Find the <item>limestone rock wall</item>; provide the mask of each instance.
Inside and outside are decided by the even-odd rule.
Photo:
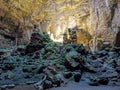
[[[86,18],[85,16],[85,21],[84,18],[78,20],[80,24],[83,24],[84,26],[83,30],[84,30],[86,31],[84,32],[88,34],[82,34],[84,33],[78,32],[79,34],[77,38],[78,43],[87,44],[92,41],[90,39],[95,37],[100,40],[101,40],[100,44],[105,42],[106,45],[106,42],[110,44],[110,45],[114,45],[114,44],[118,46],[120,46],[120,35],[119,37],[120,29],[120,0],[88,0],[89,2],[88,6],[85,7],[91,7],[89,8],[90,13],[89,13]],[[25,44],[29,42],[31,36],[32,30],[28,29],[30,30],[24,30],[24,31],[21,38],[19,38],[18,43],[19,44]],[[4,45],[6,45],[10,46],[11,44],[6,43],[10,40],[6,41],[7,39],[2,36],[0,38],[0,48],[3,47],[3,48],[7,46]],[[62,27],[61,31],[63,29]],[[45,27],[44,24],[43,26]],[[4,42],[5,44],[2,43]],[[87,21],[86,19],[87,17]],[[63,27],[65,27],[64,25]],[[18,35],[20,35],[19,33]],[[102,45],[101,46],[102,48]]]
[[[92,35],[94,37],[101,38],[103,42],[104,41],[108,42],[113,45],[114,44],[116,40],[116,36],[119,31],[120,23],[120,0],[90,0],[89,5],[90,3],[90,15],[88,19],[88,22],[89,30],[88,30],[91,36]]]

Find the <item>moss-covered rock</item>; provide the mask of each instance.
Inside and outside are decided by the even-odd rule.
[[[40,32],[42,33],[36,32],[34,32],[31,37],[31,39],[30,43],[26,46],[26,51],[25,49],[26,53],[26,54],[31,53],[32,53],[45,47],[46,44],[52,41],[49,36],[46,32]]]

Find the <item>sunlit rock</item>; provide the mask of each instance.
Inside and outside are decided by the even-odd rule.
[[[102,43],[104,44],[104,40],[105,42],[107,41],[109,42],[109,46],[112,45],[114,45],[114,41],[115,42],[118,31],[118,28],[120,25],[118,22],[120,16],[119,15],[120,12],[119,11],[120,7],[119,9],[119,0],[118,2],[115,0],[102,0],[104,1],[98,0],[94,0],[96,1],[92,1],[90,4],[90,10],[89,25],[89,31],[88,31],[92,37],[96,36],[99,40],[101,38]]]

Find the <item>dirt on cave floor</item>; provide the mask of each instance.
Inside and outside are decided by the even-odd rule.
[[[47,89],[48,90],[120,90],[120,86],[103,86],[105,85],[97,86],[93,86],[83,85],[79,85],[79,83],[75,83],[71,82],[69,83],[64,86],[55,88]],[[16,86],[15,88],[11,89],[6,89],[9,90],[37,90],[39,89],[35,89],[33,85],[25,85],[21,86]]]

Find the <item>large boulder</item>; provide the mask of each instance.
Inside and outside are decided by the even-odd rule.
[[[61,52],[61,57],[63,64],[68,71],[76,71],[80,70],[81,72],[85,71],[95,73],[94,69],[93,69],[89,63],[87,61],[87,57],[85,56],[89,55],[89,52],[85,50],[86,49],[82,46],[84,45],[78,44],[67,44],[69,45],[65,45]]]

